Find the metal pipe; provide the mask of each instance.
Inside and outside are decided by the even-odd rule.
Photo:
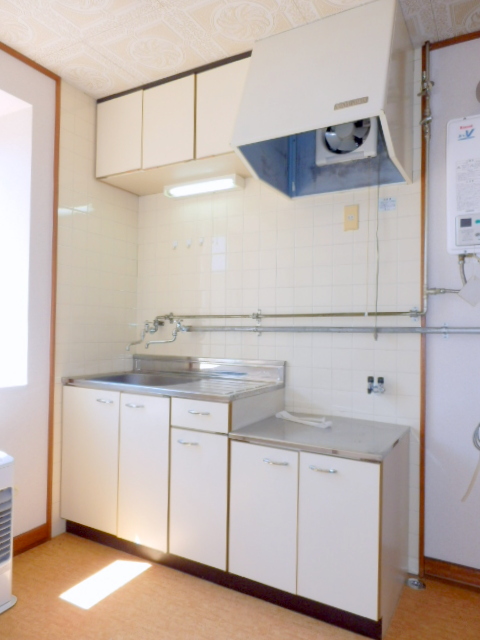
[[[171,322],[187,319],[244,319],[253,320],[288,318],[340,318],[361,317],[365,318],[382,317],[407,317],[416,318],[420,313],[413,309],[408,311],[370,312],[338,312],[316,313],[298,313],[276,314],[264,314],[260,312],[252,314],[232,315],[227,314],[223,315],[201,314],[184,314],[178,315],[171,313],[167,315],[159,315],[154,320],[168,320]]]
[[[420,124],[423,128],[424,142],[424,197],[423,210],[424,214],[423,241],[423,293],[422,308],[418,315],[425,316],[428,309],[428,242],[429,220],[429,175],[430,153],[431,125],[432,117],[430,105],[430,94],[434,83],[430,81],[430,42],[425,42],[425,68],[422,74],[422,89],[419,95],[423,98],[423,114]]]
[[[234,326],[184,326],[183,330],[190,333],[197,332],[220,332],[259,333],[314,333],[362,333],[366,334],[370,333],[403,334],[439,334],[443,335],[456,334],[460,334],[473,335],[480,334],[480,327],[420,327],[360,327],[356,326],[348,327],[328,327],[294,326],[267,327],[261,326],[254,327]]]

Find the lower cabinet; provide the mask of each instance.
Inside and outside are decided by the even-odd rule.
[[[229,571],[236,574],[372,620],[379,620],[381,536],[381,464],[347,459],[325,455],[284,450],[236,441],[231,443],[230,523],[229,532]]]
[[[380,497],[380,464],[300,452],[298,531],[298,566],[297,589],[298,595],[375,620],[379,620]]]
[[[208,433],[178,428],[171,428],[170,510],[169,549],[170,553],[226,571],[227,555],[226,543],[227,537],[228,465],[228,439],[226,435]]]
[[[62,449],[61,500],[61,517],[111,534],[116,535],[117,531],[118,457],[119,446],[118,441],[120,393],[65,386],[63,390],[63,426]]]
[[[141,395],[121,394],[120,421],[119,481],[118,498],[118,520],[117,533],[118,537],[165,552],[167,551],[168,527],[169,440],[169,399]]]
[[[161,551],[167,551],[169,447],[169,398],[163,398],[65,386],[63,392],[63,428],[62,451],[61,516],[66,519]]]
[[[229,571],[233,573],[291,593],[296,593],[296,553],[298,453],[290,451],[238,442],[231,442],[230,526],[229,531]]]

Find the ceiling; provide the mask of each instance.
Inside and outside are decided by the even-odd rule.
[[[256,40],[305,24],[364,3],[369,0],[0,0],[0,41],[6,44],[57,74],[73,85],[95,98],[107,96],[250,50]],[[418,47],[427,40],[433,42],[480,30],[480,0],[400,0],[413,43]]]

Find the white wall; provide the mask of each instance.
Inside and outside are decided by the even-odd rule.
[[[131,357],[124,348],[136,335],[135,320],[137,261],[137,221],[138,197],[97,181],[94,176],[96,104],[94,100],[62,81],[60,149],[57,310],[55,378],[55,437],[53,486],[53,534],[63,531],[64,523],[59,517],[61,430],[61,376],[127,370],[131,368]]]
[[[375,243],[377,200],[380,195],[397,198],[397,210],[379,214],[380,267],[379,311],[406,310],[420,306],[420,134],[416,125],[415,144],[415,179],[412,185],[357,190],[291,201],[258,182],[248,179],[245,191],[175,201],[159,195],[141,197],[139,218],[138,333],[144,321],[166,313],[250,314],[260,309],[265,313],[276,313],[374,310],[376,260]],[[281,359],[287,361],[286,409],[298,411],[345,415],[412,426],[410,489],[410,571],[418,571],[418,532],[420,369],[419,337],[410,335],[379,335],[377,342],[371,335],[345,334],[239,334],[223,333],[181,334],[174,344],[151,347],[150,353],[237,358]],[[343,232],[343,205],[357,203],[360,207],[360,230]],[[387,390],[384,396],[368,395],[366,389],[368,375],[384,376]],[[372,320],[331,320],[330,325],[371,325]],[[411,319],[378,321],[382,324],[411,325]],[[156,337],[169,339],[172,327],[168,324]],[[415,78],[420,79],[420,60],[417,54]],[[421,120],[416,100],[415,123]],[[289,318],[277,322],[281,325],[293,324]],[[307,325],[309,320],[299,319],[296,324]]]
[[[472,442],[473,431],[480,421],[480,402],[478,364],[480,360],[480,336],[450,336],[447,340],[440,336],[429,336],[427,340],[426,501],[425,539],[425,556],[480,569],[480,519],[480,477],[466,502],[461,502],[480,458]],[[435,84],[432,94],[432,128],[430,181],[429,286],[459,289],[461,285],[456,256],[448,254],[446,250],[446,125],[449,120],[480,113],[480,105],[476,98],[476,89],[479,79],[480,39],[432,51],[431,58],[431,76]],[[480,305],[473,307],[455,295],[430,296],[428,324],[432,326],[480,326]],[[480,278],[480,267],[469,261],[466,271],[469,278],[475,273]]]
[[[46,523],[49,395],[52,256],[53,201],[54,191],[55,81],[5,52],[0,50],[0,89],[5,92],[32,106],[31,137],[31,192],[27,193],[30,185],[25,184],[21,198],[28,208],[30,247],[28,271],[28,329],[18,326],[1,335],[4,341],[15,344],[28,339],[28,368],[26,385],[0,389],[0,448],[15,457],[15,498],[13,532],[18,535]],[[1,299],[1,314],[14,316],[15,309],[7,296]],[[0,213],[3,219],[11,222],[16,211],[4,201]],[[0,181],[11,180],[19,176],[2,173]],[[15,274],[3,269],[0,277],[12,279]],[[16,150],[10,146],[7,152],[13,160]],[[12,358],[6,350],[2,350],[2,358]],[[12,130],[8,134],[7,145],[12,143]],[[4,185],[1,190],[4,196],[6,191]]]

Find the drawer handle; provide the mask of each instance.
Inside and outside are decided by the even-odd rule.
[[[182,445],[191,446],[195,446],[199,445],[199,442],[187,441],[186,441],[182,439],[178,439],[177,442]]]
[[[101,398],[96,398],[97,402],[104,404],[113,404],[114,402],[115,401]]]
[[[209,416],[210,414],[210,412],[202,412],[194,410],[188,410],[188,413],[194,415]]]
[[[285,461],[275,461],[268,459],[270,458],[265,458],[264,457],[263,462],[269,464],[269,465],[284,466],[289,466],[289,463]]]
[[[125,406],[129,408],[138,409],[145,408],[145,406],[143,405],[131,403],[126,403]]]
[[[314,465],[309,465],[309,467],[312,471],[334,474],[339,472],[335,469],[331,468],[321,468]]]

